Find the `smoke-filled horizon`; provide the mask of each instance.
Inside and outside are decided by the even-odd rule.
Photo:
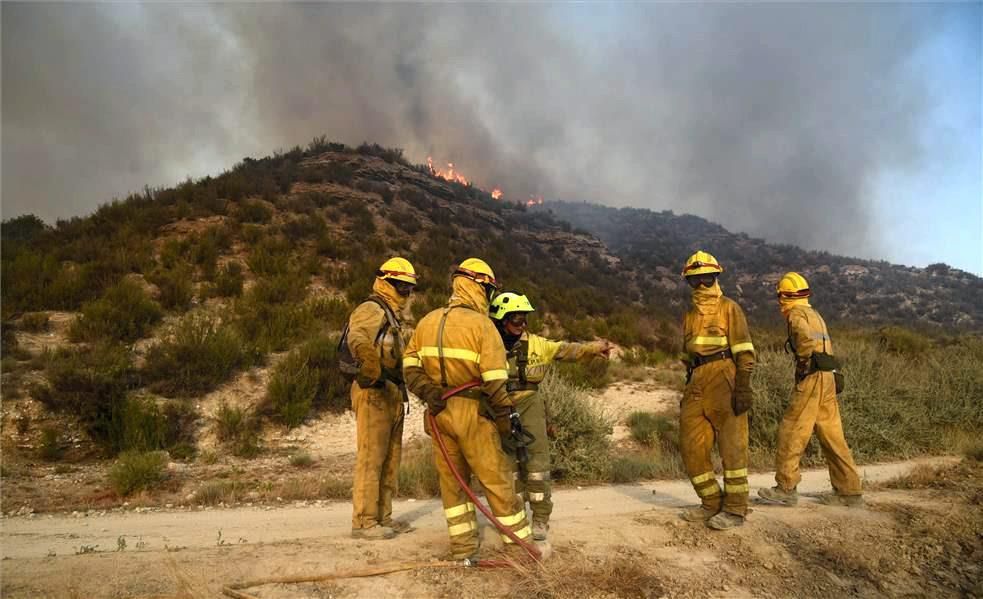
[[[507,198],[522,200],[529,196],[692,213],[766,240],[867,258],[903,259],[904,240],[888,233],[873,196],[886,173],[916,171],[931,159],[924,132],[938,98],[914,60],[960,9],[938,5],[660,4],[629,6],[294,4],[208,5],[2,4],[3,218],[31,212],[47,220],[90,213],[97,205],[139,189],[221,172],[246,156],[260,157],[321,135],[353,145],[366,141],[403,148],[412,161],[452,162],[479,187],[502,187]],[[941,251],[936,259],[979,272],[983,264],[961,263]]]

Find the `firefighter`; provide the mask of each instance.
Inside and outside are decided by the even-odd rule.
[[[833,356],[832,344],[826,324],[821,316],[809,303],[811,291],[805,278],[798,273],[788,272],[779,282],[776,288],[780,309],[787,322],[788,334],[787,348],[795,355],[795,385],[791,400],[779,428],[776,461],[776,487],[759,489],[758,496],[769,502],[790,506],[797,504],[798,498],[796,487],[801,479],[799,468],[801,458],[814,430],[820,442],[824,458],[827,463],[834,494],[819,496],[824,503],[854,507],[863,505],[860,477],[844,435],[836,396],[837,392],[838,363]]]
[[[472,474],[480,481],[493,514],[521,540],[530,540],[532,534],[521,498],[516,495],[511,466],[502,448],[500,435],[511,430],[511,416],[514,412],[506,387],[508,376],[505,350],[498,333],[488,316],[489,302],[498,286],[492,269],[482,259],[470,258],[463,261],[452,275],[452,294],[446,307],[432,311],[421,319],[408,344],[403,362],[403,373],[409,389],[427,404],[427,410],[432,414],[456,470],[467,481]],[[434,438],[432,443],[453,559],[476,559],[479,547],[476,507],[458,485]],[[473,381],[480,381],[480,386],[443,399],[446,391]],[[508,544],[513,541],[503,534],[503,541]]]
[[[711,254],[699,250],[687,260],[682,274],[692,290],[692,307],[684,318],[684,341],[687,354],[687,382],[681,406],[680,423],[681,452],[687,473],[703,505],[683,511],[682,518],[691,521],[703,521],[712,529],[723,530],[743,525],[746,516],[749,490],[747,476],[748,444],[748,411],[753,403],[750,382],[755,356],[745,316],[739,305],[722,294],[717,277],[724,270]],[[723,463],[724,487],[722,492],[714,473],[710,453],[715,441]]]
[[[526,296],[510,292],[497,295],[491,305],[490,315],[498,330],[507,351],[509,376],[507,387],[520,418],[522,428],[533,437],[528,445],[524,445],[527,461],[519,463],[520,449],[515,447],[509,452],[517,481],[517,491],[531,506],[533,539],[545,542],[549,528],[549,518],[552,511],[547,407],[544,398],[537,391],[551,362],[589,360],[598,357],[608,358],[611,347],[607,342],[585,344],[553,341],[526,331],[527,315],[535,310]]]
[[[402,348],[404,344],[399,315],[416,283],[417,276],[411,262],[396,256],[384,262],[376,273],[371,295],[351,313],[345,336],[356,370],[350,393],[357,424],[357,453],[353,484],[353,504],[352,537],[363,539],[388,539],[410,528],[407,524],[392,520],[392,498],[396,491],[402,441],[405,389],[402,378]]]

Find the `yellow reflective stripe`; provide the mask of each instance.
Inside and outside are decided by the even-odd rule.
[[[473,503],[468,502],[466,503],[451,507],[445,509],[445,517],[448,519],[463,515],[475,511],[475,507]]]
[[[463,534],[469,533],[477,528],[477,523],[472,521],[450,526],[448,528],[448,532],[450,536],[457,536]]]
[[[404,357],[402,361],[403,367],[422,367],[422,361],[415,357]]]
[[[728,343],[727,337],[720,337],[700,336],[696,336],[690,343],[701,345],[727,345]]]
[[[500,523],[507,526],[511,526],[522,522],[526,515],[524,510],[514,514],[510,516],[498,517]]]
[[[734,478],[745,477],[748,475],[748,471],[746,467],[734,470],[724,470],[724,478]]]
[[[508,379],[508,371],[503,369],[495,369],[493,370],[489,370],[482,373],[481,377],[484,382],[488,382],[498,380],[504,380]]]
[[[714,472],[707,472],[691,478],[692,483],[695,485],[705,482],[714,478]]]
[[[754,348],[752,342],[743,342],[731,346],[731,350],[732,354],[736,354],[747,351],[754,352]]]
[[[714,495],[719,493],[720,489],[716,482],[713,486],[709,486],[704,488],[697,488],[696,491],[700,497],[705,497]]]
[[[517,531],[513,531],[516,536],[520,539],[524,539],[528,537],[532,534],[531,527],[527,525],[527,526]],[[511,538],[506,535],[502,535],[503,541],[508,544],[514,544],[514,542]]]
[[[443,357],[451,359],[457,359],[469,361],[476,363],[480,362],[480,355],[472,350],[443,347]],[[424,346],[417,352],[420,357],[440,358],[440,352],[436,346]]]
[[[725,490],[727,494],[735,493],[733,494],[745,493],[749,493],[749,487],[748,483],[738,484],[729,484],[725,483]]]

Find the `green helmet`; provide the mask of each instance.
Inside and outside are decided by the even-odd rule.
[[[490,317],[494,320],[501,320],[510,313],[526,313],[535,311],[527,297],[513,292],[505,292],[496,296],[490,306]]]

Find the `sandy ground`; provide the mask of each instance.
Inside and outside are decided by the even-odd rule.
[[[390,541],[370,542],[349,539],[350,505],[346,502],[276,508],[205,509],[115,513],[88,517],[57,515],[4,518],[0,532],[2,597],[219,597],[222,585],[233,581],[268,576],[321,572],[401,561],[443,559],[448,546],[439,500],[402,500],[395,505],[395,516],[413,523],[417,530]],[[682,522],[676,516],[679,507],[694,503],[693,491],[686,481],[667,481],[641,484],[560,490],[556,495],[551,539],[556,561],[593,552],[606,555],[648,556],[662,565],[659,592],[651,596],[756,596],[756,580],[737,574],[722,577],[729,581],[725,586],[708,586],[684,575],[704,575],[708,569],[726,567],[735,543],[745,549],[760,535],[774,534],[776,527],[806,527],[820,535],[855,530],[890,530],[890,515],[875,509],[853,510],[823,506],[806,496],[796,509],[756,505],[745,527],[725,533],[711,533],[701,525]],[[509,595],[516,576],[463,569],[459,570],[427,569],[363,579],[347,579],[325,583],[263,586],[249,591],[259,597],[444,597]],[[940,458],[915,462],[893,463],[863,467],[864,484],[890,479],[921,463],[939,464],[954,461]],[[754,553],[766,560],[762,574],[780,577],[784,550],[763,544]],[[808,471],[799,488],[804,495],[829,490],[826,471]],[[829,584],[830,594],[868,589],[833,573],[816,572]],[[918,501],[917,492],[868,492],[868,503]],[[500,543],[487,525],[483,531],[484,551],[493,551]],[[751,490],[773,484],[770,474],[752,475]],[[894,596],[894,589],[874,585],[875,595]]]

